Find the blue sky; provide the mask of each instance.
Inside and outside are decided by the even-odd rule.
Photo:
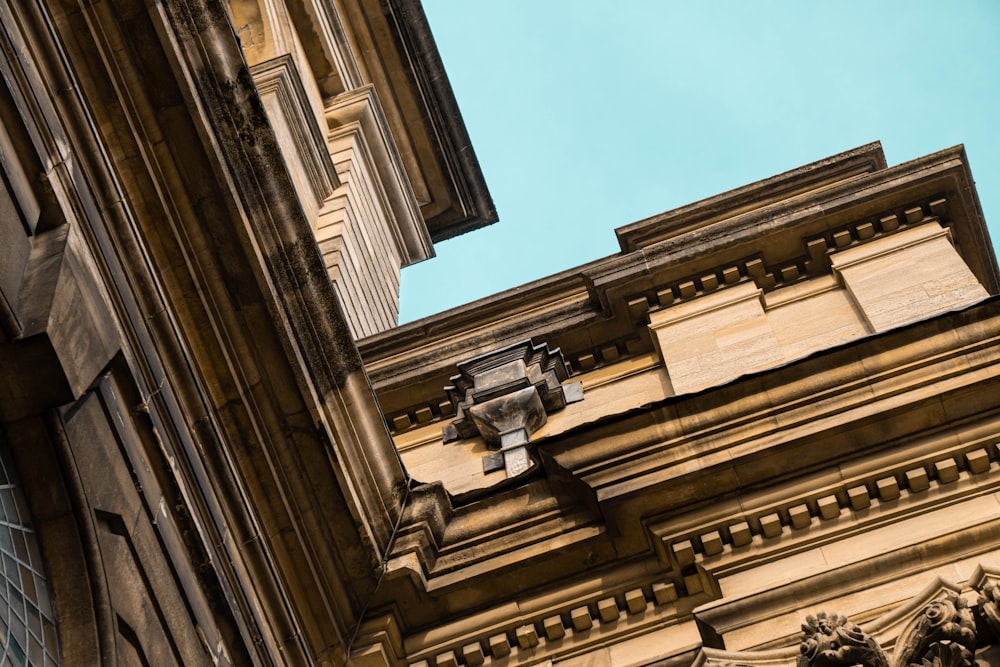
[[[437,257],[403,270],[400,323],[414,320],[616,252],[615,227],[880,139],[890,165],[964,142],[994,243],[1000,233],[1000,1],[806,1],[712,2],[553,0],[423,0],[427,16],[500,217],[493,226],[436,245]]]

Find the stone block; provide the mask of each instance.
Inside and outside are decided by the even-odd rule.
[[[645,318],[649,308],[649,304],[645,296],[631,299],[626,303],[633,320],[639,320]]]
[[[736,524],[730,525],[729,530],[730,536],[734,547],[739,547],[747,545],[752,541],[752,534],[749,525],[745,520]]]
[[[904,212],[904,216],[906,220],[907,224],[914,224],[920,222],[924,217],[924,212],[920,206],[907,209]]]
[[[970,472],[977,474],[984,473],[989,470],[990,464],[988,452],[984,449],[977,449],[965,455]]]
[[[627,592],[624,597],[626,606],[630,614],[636,614],[644,612],[646,607],[646,599],[641,589],[635,589]]]
[[[773,538],[778,536],[782,533],[782,528],[780,518],[777,513],[771,513],[760,518],[761,531],[765,538]]]
[[[505,633],[499,633],[501,634],[492,635],[488,641],[490,654],[496,658],[502,658],[508,656],[510,653],[510,645]]]
[[[412,426],[410,418],[406,413],[401,415],[398,415],[392,418],[392,422],[393,430],[397,432],[402,432],[407,430]]]
[[[435,656],[435,661],[436,667],[458,667],[458,663],[454,651],[449,651]]]
[[[562,638],[565,634],[565,630],[561,617],[557,615],[544,619],[542,623],[543,628],[546,638],[550,641],[556,640]]]
[[[897,480],[893,477],[888,477],[876,481],[876,490],[880,500],[886,502],[897,500],[900,496],[900,492]]]
[[[519,646],[523,649],[529,649],[538,645],[539,641],[538,635],[535,626],[532,624],[526,624],[517,628],[515,632],[515,636]]]
[[[691,596],[700,593],[713,591],[713,580],[711,575],[702,567],[694,567],[690,573],[684,576],[684,584],[687,595]]]
[[[685,540],[672,545],[672,551],[678,563],[682,566],[693,563],[695,559],[695,554],[693,545],[690,540]]]
[[[765,298],[767,319],[779,346],[784,360],[801,359],[815,352],[867,336],[868,330],[847,292],[830,275],[805,281],[772,293]]]
[[[719,531],[712,531],[703,535],[702,535],[700,539],[704,553],[709,556],[716,555],[723,551],[723,542]]]
[[[839,502],[834,494],[817,500],[817,508],[822,519],[827,520],[832,519],[840,515],[841,510]]]
[[[253,79],[280,147],[287,168],[308,216],[314,218],[319,207],[332,193],[339,184],[337,174],[329,158],[329,149],[323,134],[316,125],[316,119],[296,65],[294,59],[287,55],[257,63],[251,67]]]
[[[585,606],[573,609],[570,613],[570,620],[575,631],[578,632],[582,632],[590,629],[593,621],[589,608]]]
[[[858,511],[868,508],[871,501],[868,490],[864,485],[850,488],[847,492],[849,501],[852,509]]]
[[[462,649],[462,656],[465,665],[476,667],[485,663],[485,656],[481,646],[478,642],[466,645]]]
[[[908,488],[911,493],[917,493],[925,491],[929,488],[929,481],[927,472],[923,467],[911,470],[905,473],[906,482]]]
[[[669,603],[678,600],[678,595],[674,583],[655,583],[652,587],[653,596],[656,604],[661,605]]]
[[[833,268],[841,277],[849,293],[875,332],[881,332],[952,310],[966,307],[987,297],[987,293],[952,245],[948,230],[935,223],[929,222],[831,255]]]
[[[897,215],[893,214],[881,218],[879,220],[881,227],[884,232],[890,232],[896,230],[899,226],[899,220]]]
[[[650,330],[676,393],[683,394],[722,384],[743,375],[776,365],[783,360],[761,304],[761,292],[753,283],[745,283],[712,293],[650,314]]]
[[[4,377],[0,384],[0,414],[5,420],[12,421],[31,413],[75,400],[84,394],[118,351],[124,335],[120,331],[99,270],[81,233],[76,225],[64,225],[39,233],[34,237],[17,300],[22,340],[0,347],[0,368]],[[23,391],[24,386],[31,386],[33,391]]]
[[[943,484],[948,484],[957,481],[959,476],[959,472],[957,464],[955,460],[950,458],[935,463],[934,466],[937,480]]]
[[[811,519],[808,507],[804,504],[799,504],[788,509],[790,523],[794,529],[800,529],[809,526]]]
[[[607,623],[618,619],[620,613],[615,599],[613,597],[600,600],[597,604],[597,608],[601,621]]]

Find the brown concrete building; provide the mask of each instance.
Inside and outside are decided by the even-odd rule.
[[[0,0],[0,560],[0,632],[5,664],[58,665],[663,665],[883,666],[1000,664],[1000,497],[999,274],[963,151],[960,146],[889,168],[877,143],[618,229],[619,254],[403,327],[395,327],[400,268],[433,255],[433,243],[497,220],[420,7],[406,0]]]

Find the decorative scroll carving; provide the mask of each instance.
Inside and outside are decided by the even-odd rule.
[[[980,611],[985,624],[992,633],[994,638],[1000,639],[1000,586],[995,582],[988,582],[978,588],[978,602]]]
[[[807,621],[802,627],[805,637],[800,646],[801,654],[798,659],[798,667],[852,667],[857,664],[866,667],[890,667],[887,658],[875,639],[866,634],[861,628],[843,616],[836,614],[830,615],[820,612],[816,617],[808,616]]]
[[[799,647],[799,655],[793,659],[793,649],[746,650],[733,652],[702,647],[694,667],[775,667],[787,665],[795,658],[797,667],[981,667],[1000,664],[1000,573],[979,567],[962,586],[938,578],[909,602],[867,625],[868,633],[842,615],[822,613],[808,617],[802,628],[805,634]],[[873,635],[894,648],[890,658]]]
[[[911,624],[897,645],[894,662],[897,667],[971,667],[974,663],[973,655],[976,649],[976,625],[972,611],[962,597],[956,593],[952,592],[931,602],[924,607],[915,622]]]
[[[528,470],[531,464],[526,446],[532,434],[546,423],[548,414],[562,409],[568,403],[583,400],[581,383],[562,384],[569,374],[559,349],[549,350],[545,344],[536,346],[528,340],[458,364],[459,374],[450,378],[454,385],[444,388],[455,407],[457,416],[444,430],[444,442],[478,435],[499,451],[484,458],[484,472],[505,469],[509,478]]]
[[[967,667],[973,664],[972,655],[966,648],[958,644],[950,643],[935,642],[925,654],[921,662],[917,667]]]

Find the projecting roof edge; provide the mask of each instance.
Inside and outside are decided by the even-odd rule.
[[[989,292],[998,293],[997,268],[963,148],[959,145],[893,167],[883,168],[807,195],[797,195],[758,209],[721,216],[708,227],[691,229],[633,253],[617,254],[397,328],[358,342],[370,376],[383,401],[386,389],[406,382],[412,392],[422,391],[411,383],[448,373],[456,360],[528,337],[561,347],[573,364],[579,355],[635,336],[650,307],[657,307],[663,299],[686,298],[686,280],[695,294],[704,277],[717,274],[721,285],[727,265],[737,268],[741,280],[750,277],[751,262],[764,266],[759,277],[767,291],[783,284],[779,271],[785,264],[801,263],[807,240],[824,238],[822,256],[831,246],[833,235],[844,235],[850,243],[864,243],[868,237],[854,227],[872,220],[881,229],[880,218],[889,214],[906,226],[904,209],[927,221],[927,215],[945,215],[961,254]],[[386,413],[406,407],[383,402]],[[875,148],[855,150],[869,157]],[[823,272],[818,263],[806,273]],[[426,391],[441,389],[429,384]]]
[[[622,252],[627,253],[691,230],[704,226],[725,217],[731,217],[831,186],[857,176],[884,169],[888,166],[880,142],[876,141],[729,191],[620,227],[616,232]]]
[[[498,216],[456,99],[421,4],[415,0],[388,0],[389,17],[393,22],[410,63],[443,159],[455,187],[464,218],[440,224],[428,219],[428,225],[433,241],[438,242],[498,222]]]

